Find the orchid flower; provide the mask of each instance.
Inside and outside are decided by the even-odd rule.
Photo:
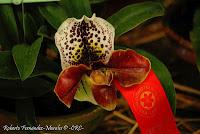
[[[114,81],[118,81],[122,87],[128,87],[133,85],[138,84],[144,81],[150,70],[151,65],[148,59],[132,50],[114,50],[114,43],[115,29],[110,23],[103,19],[98,17],[94,14],[91,18],[84,16],[80,19],[73,18],[69,18],[62,23],[55,35],[55,42],[60,54],[61,61],[61,65],[63,70],[60,74],[55,87],[54,91],[60,100],[68,107],[70,107],[74,98],[78,98],[77,96],[83,88],[87,88],[90,98],[93,103],[98,105],[107,110],[111,110],[115,109],[117,103],[117,99],[115,83]]]

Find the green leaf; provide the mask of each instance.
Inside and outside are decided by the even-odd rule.
[[[29,3],[42,2],[47,2],[58,1],[60,0],[1,0],[0,3],[1,4],[11,4],[12,3],[18,5],[22,3],[22,2],[25,3]]]
[[[0,46],[3,48],[1,49],[8,50],[12,48],[12,45],[10,44],[12,44],[9,39],[8,36],[7,36],[5,31],[6,31],[3,24],[2,23],[1,19],[3,18],[0,18],[0,28],[1,26],[0,31]]]
[[[0,92],[0,96],[8,98],[17,99],[21,99],[33,97],[38,97],[43,95],[53,90],[54,86],[54,83],[51,82],[44,79],[37,77],[33,77],[35,78],[31,78],[24,81],[18,80],[12,80],[0,79],[0,85],[1,89]]]
[[[193,29],[190,34],[190,38],[192,42],[193,47],[196,53],[196,58],[197,56],[196,61],[196,62],[199,72],[200,70],[200,9],[198,9],[195,13],[193,23]]]
[[[125,33],[134,28],[145,21],[154,17],[161,16],[164,14],[164,9],[162,5],[160,3],[156,2],[143,2],[145,3],[141,3],[129,5],[123,8],[116,13],[111,16],[107,19],[115,28],[117,37]]]
[[[155,57],[149,53],[143,50],[138,50],[137,48],[137,52],[143,55],[148,58],[151,62],[152,69],[153,69],[159,79],[161,83],[164,88],[166,94],[168,98],[168,100],[171,106],[172,111],[175,113],[176,111],[176,93],[174,87],[172,78],[170,73],[165,65]]]
[[[7,43],[6,44],[6,45],[10,44],[11,45],[18,43],[19,39],[19,37],[17,25],[15,18],[15,16],[11,5],[0,5],[0,22],[1,30],[0,34],[6,34],[0,37],[1,38],[7,38],[7,39],[6,41],[7,41],[9,42],[4,42],[6,39],[0,39],[0,43]]]
[[[17,67],[18,71],[20,75],[21,80],[25,80],[26,79],[30,76],[34,69],[36,64],[37,59],[43,38],[38,38],[37,40],[33,42],[31,46],[27,45],[17,45],[13,47],[12,52],[12,56],[13,54],[14,61]]]
[[[18,121],[21,126],[25,125],[26,127],[30,127],[37,126],[37,123],[35,115],[35,111],[33,101],[30,97],[29,99],[17,99],[16,102],[16,112]],[[37,134],[37,132],[32,130],[27,130],[26,132],[29,134]]]
[[[87,101],[92,103],[96,105],[97,105],[97,103],[94,98],[91,90],[91,83],[90,79],[87,75],[83,75],[83,77],[80,83],[80,86],[76,93],[74,98],[79,101]]]
[[[85,15],[89,17],[93,15],[92,14],[90,3],[89,0],[62,0],[58,3],[60,3],[60,6],[61,4],[69,15],[69,17],[81,18],[84,14]]]
[[[0,52],[0,79],[13,80],[19,80],[20,78],[19,74],[18,73],[17,69],[12,56],[12,53],[8,51],[4,51],[6,52]],[[55,75],[60,72],[61,69],[60,68],[56,63],[50,60],[49,60],[45,57],[39,56],[34,70],[32,74],[28,77],[30,78],[39,76],[43,76],[44,75],[50,77],[48,76],[53,76],[51,77],[55,78]]]
[[[49,4],[45,4],[41,6],[39,6],[39,10],[41,14],[48,22],[53,28],[58,29],[58,28],[67,17],[68,17],[67,14],[63,8],[59,5],[55,3],[47,3]]]
[[[54,73],[48,72],[43,75],[49,78],[55,82],[57,81],[58,77],[58,75]]]
[[[37,32],[37,25],[35,21],[31,15],[32,14],[26,13],[25,12],[24,19],[24,29],[25,27],[24,32],[26,33],[24,33],[26,41],[28,40],[30,42],[34,40]],[[31,23],[31,27],[30,25]]]
[[[34,5],[30,10],[32,11],[30,12],[31,16],[35,19],[34,20],[36,23],[38,28],[42,25],[46,24],[45,19],[40,13],[39,10],[35,10],[35,9]],[[38,6],[37,5],[37,7],[38,7]]]
[[[90,0],[91,5],[92,4],[96,4],[106,2],[108,0]]]
[[[11,52],[7,51],[3,52],[5,51],[1,52],[0,53],[0,62],[1,60],[0,65],[0,78],[7,79],[7,78],[10,79],[10,78],[12,79],[16,79],[18,77],[19,79],[19,77],[16,66],[15,66]]]

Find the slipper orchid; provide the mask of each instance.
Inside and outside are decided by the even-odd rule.
[[[55,35],[55,42],[58,49],[60,53],[61,63],[63,71],[60,74],[58,79],[54,90],[59,99],[67,106],[70,107],[74,98],[78,100],[86,100],[98,105],[107,110],[111,110],[115,109],[117,102],[116,90],[114,80],[118,81],[123,87],[128,87],[137,84],[141,83],[145,79],[149,72],[151,67],[150,63],[148,59],[132,50],[114,50],[114,37],[115,31],[113,26],[105,20],[94,15],[90,18],[83,16],[81,19],[69,18],[62,23]],[[80,94],[84,92],[85,96],[81,98]]]

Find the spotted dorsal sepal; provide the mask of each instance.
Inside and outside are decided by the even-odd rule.
[[[97,62],[101,62],[105,64],[109,61],[112,52],[114,48],[114,27],[104,19],[97,17],[96,18],[95,14],[90,18],[86,17],[88,16],[83,16],[81,19],[69,18],[62,23],[57,32],[55,35],[55,39],[56,45],[59,50],[61,59],[62,67],[63,69],[70,65],[74,65],[83,64],[90,65]]]

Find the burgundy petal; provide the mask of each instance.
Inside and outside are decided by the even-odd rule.
[[[60,100],[62,102],[68,107],[70,107],[73,100],[75,94],[79,85],[78,84],[81,79],[83,74],[88,70],[88,67],[82,64],[78,65],[80,66],[71,66],[63,70],[60,74],[55,87],[54,90],[54,91]]]
[[[137,53],[133,50],[118,50],[113,52],[111,57],[110,60],[107,65],[114,73],[114,78],[119,81],[119,82],[123,87],[127,87],[131,86],[135,84],[141,83],[145,79],[149,72],[151,67],[151,64],[149,60],[145,57]]]
[[[95,100],[98,104],[99,105],[103,108],[109,111],[114,110],[117,104],[117,98],[115,86],[112,83],[110,86],[106,85],[97,85],[93,84],[92,87],[92,92]]]

